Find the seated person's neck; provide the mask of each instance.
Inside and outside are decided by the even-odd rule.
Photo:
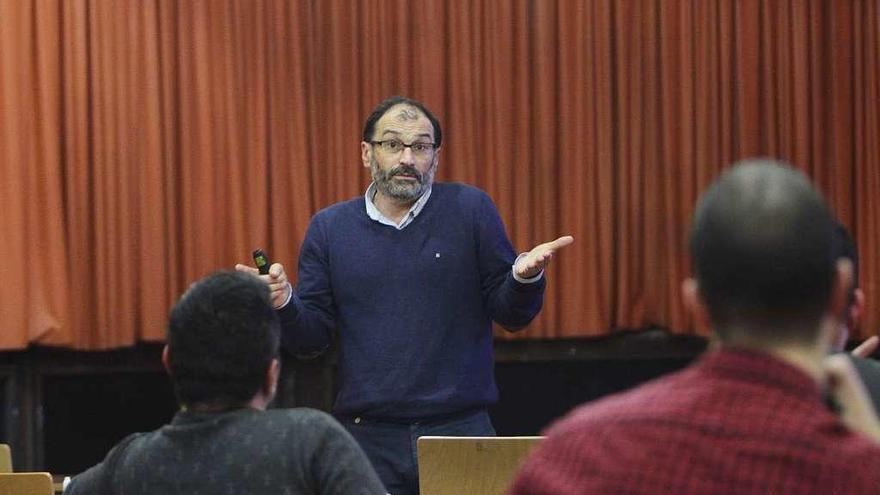
[[[248,402],[239,404],[230,404],[223,402],[206,402],[190,404],[182,404],[180,408],[184,412],[207,413],[220,413],[243,409],[266,410],[268,402],[260,393]]]
[[[820,341],[812,342],[784,342],[760,340],[737,335],[739,336],[721,340],[716,337],[711,342],[709,348],[713,350],[720,349],[748,349],[769,354],[803,371],[820,384],[824,382],[823,360],[827,354],[827,346]]]

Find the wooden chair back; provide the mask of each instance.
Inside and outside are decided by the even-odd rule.
[[[9,445],[0,443],[0,473],[12,473],[12,466],[11,451]]]
[[[23,472],[19,473],[0,473],[0,494],[7,495],[54,495],[53,481],[50,473],[46,472]]]
[[[417,442],[420,495],[500,495],[506,492],[523,460],[543,437],[426,437],[419,437]]]

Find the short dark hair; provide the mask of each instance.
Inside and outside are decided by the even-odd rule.
[[[804,341],[816,338],[819,320],[827,309],[835,276],[835,260],[832,245],[832,217],[822,198],[804,175],[783,163],[767,159],[756,159],[737,163],[720,177],[704,195],[695,212],[690,241],[694,272],[715,330],[723,340],[727,328],[758,332],[773,328],[773,335],[760,334],[749,336],[770,341]]]
[[[848,303],[851,304],[855,301],[855,289],[859,287],[858,270],[859,272],[859,255],[854,241],[849,232],[843,224],[835,220],[834,229],[834,241],[835,259],[845,258],[851,261],[853,269],[852,282],[848,295],[849,299]]]
[[[218,407],[233,407],[245,404],[255,396],[265,382],[266,374],[271,362],[279,354],[280,326],[278,317],[270,302],[268,287],[262,281],[250,274],[230,271],[219,271],[192,285],[171,310],[168,328],[169,365],[172,383],[179,402],[185,406],[206,405]]]
[[[399,105],[405,105],[414,107],[423,113],[428,119],[432,125],[434,133],[434,144],[439,148],[442,142],[442,132],[440,124],[438,120],[425,105],[418,101],[401,96],[392,96],[379,104],[372,112],[366,120],[363,131],[363,142],[371,142],[374,138],[375,127],[378,120],[382,118],[392,107]]]

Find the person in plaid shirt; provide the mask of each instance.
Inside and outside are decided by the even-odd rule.
[[[709,352],[687,368],[629,391],[578,408],[549,428],[547,437],[522,466],[509,493],[514,495],[617,494],[880,494],[880,423],[847,356],[828,354],[846,304],[852,264],[833,255],[833,220],[821,197],[802,173],[771,160],[753,160],[733,166],[704,194],[694,216],[690,242],[695,278],[684,282],[684,298],[695,317],[712,325],[714,336]]]

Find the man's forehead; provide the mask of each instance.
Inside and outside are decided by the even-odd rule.
[[[425,114],[417,108],[406,104],[400,104],[392,107],[377,121],[376,128],[377,135],[388,131],[415,134],[429,134],[433,139],[434,133],[433,126]]]

